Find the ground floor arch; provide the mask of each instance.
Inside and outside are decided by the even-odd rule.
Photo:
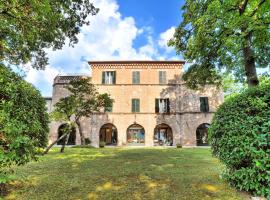
[[[76,143],[76,129],[74,126],[71,130],[71,132],[70,132],[68,140],[67,145],[75,145]],[[68,124],[63,124],[59,126],[58,131],[58,138],[60,138],[64,133],[68,127]],[[57,145],[63,145],[66,139],[66,137],[62,138],[59,142],[58,140]]]
[[[156,126],[154,130],[154,145],[157,146],[172,146],[173,144],[173,133],[172,128],[168,125],[163,123]]]
[[[210,124],[206,123],[202,123],[204,124],[201,124],[197,127],[196,132],[196,138],[197,146],[206,146],[210,145],[208,143],[208,130],[210,126]]]
[[[145,143],[145,130],[142,125],[137,124],[134,124],[130,125],[127,129],[127,144],[130,145],[144,145]]]
[[[108,124],[104,124],[100,129],[99,136],[99,141],[105,142],[106,145],[117,145],[118,139],[118,135],[116,126],[110,123],[106,123]]]

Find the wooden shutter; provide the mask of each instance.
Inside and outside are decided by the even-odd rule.
[[[105,84],[105,72],[103,70],[102,75],[102,84]]]
[[[167,105],[167,113],[170,113],[170,103],[169,99],[170,98],[166,99]]]
[[[162,71],[159,71],[159,82],[161,85],[162,81]]]
[[[116,84],[116,71],[113,71],[113,84]]]
[[[140,112],[140,99],[137,99],[137,105],[136,112]]]
[[[155,113],[159,113],[159,99],[156,98],[155,101]]]
[[[205,99],[205,112],[209,112],[209,108],[208,97],[203,98]]]
[[[132,112],[135,112],[135,99],[132,99]]]

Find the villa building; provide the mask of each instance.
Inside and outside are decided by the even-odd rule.
[[[104,141],[106,145],[129,146],[174,146],[178,144],[185,146],[207,145],[207,131],[214,113],[219,105],[223,102],[223,93],[214,87],[206,86],[203,91],[196,91],[188,89],[182,79],[184,61],[94,61],[89,63],[92,69],[92,84],[96,85],[100,93],[109,93],[114,101],[113,106],[105,109],[105,113],[95,114],[88,118],[84,118],[81,122],[84,135],[91,141],[91,145],[98,147],[100,141]],[[64,86],[77,76],[57,76],[54,81],[52,98],[48,105],[54,105],[60,98],[69,95]],[[50,132],[49,137],[50,143],[61,135],[61,128],[64,124],[60,122],[52,122],[50,125]],[[80,137],[77,130],[74,130],[69,139],[69,144],[80,144]],[[53,110],[52,106],[49,110]]]

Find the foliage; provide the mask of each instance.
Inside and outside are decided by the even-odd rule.
[[[89,0],[30,0],[26,1],[12,0],[5,0],[0,2],[0,62],[5,61],[12,65],[25,64],[32,61],[32,67],[39,69],[44,69],[48,62],[44,48],[61,49],[68,38],[69,41],[69,45],[72,46],[78,42],[77,36],[82,26],[90,24],[87,18],[88,14],[96,15],[98,11]]]
[[[270,156],[270,117],[270,83],[269,79],[260,86],[248,89],[238,95],[235,95],[225,101],[225,103],[221,105],[215,115],[209,131],[213,154],[219,158],[225,165],[226,169],[223,176],[234,186],[241,190],[249,191],[258,195],[262,195],[270,198]]]
[[[256,68],[264,68],[269,66],[270,60],[270,34],[269,30],[270,22],[270,1],[262,0],[255,0],[251,1],[245,0],[228,0],[224,1],[216,0],[201,1],[187,0],[182,8],[183,21],[176,29],[173,37],[168,44],[176,48],[177,53],[183,53],[185,59],[190,62],[195,64],[191,65],[191,69],[186,73],[185,78],[189,86],[195,89],[209,83],[219,83],[218,79],[221,78],[220,73],[225,71],[229,73],[233,73],[239,81],[244,81],[245,75],[249,86],[258,85]],[[196,72],[196,76],[192,75]]]
[[[87,145],[91,144],[91,142],[90,138],[85,138],[85,145]]]
[[[44,148],[47,144],[49,118],[48,118],[45,101],[39,92],[35,88],[9,69],[0,64],[0,141],[0,167],[2,172],[13,165],[22,165],[36,158],[39,148]],[[5,178],[0,180],[0,183],[5,181]]]
[[[184,148],[182,149],[167,148],[161,149],[151,148],[124,148],[94,148],[90,149],[82,148],[67,148],[65,154],[58,153],[59,148],[53,148],[51,153],[47,156],[42,158],[41,162],[30,163],[26,166],[20,167],[16,170],[17,179],[10,189],[10,193],[5,199],[35,200],[38,199],[55,199],[59,200],[74,199],[122,200],[131,199],[129,200],[138,199],[149,200],[158,199],[163,200],[182,199],[199,200],[203,199],[236,200],[241,200],[248,199],[247,196],[227,186],[218,176],[219,170],[221,166],[217,159],[212,157],[209,149]]]

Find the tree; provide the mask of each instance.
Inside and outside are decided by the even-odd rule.
[[[1,64],[0,65],[0,142],[0,191],[1,189],[1,183],[6,182],[9,174],[10,167],[16,165],[22,165],[32,160],[36,159],[40,148],[43,148],[47,146],[48,139],[49,123],[49,117],[46,111],[46,105],[45,101],[38,90],[37,90],[30,84],[25,81],[10,69]]]
[[[28,0],[24,1],[14,0],[5,0],[0,2],[0,61],[15,65],[24,64],[31,62],[33,67],[37,69],[44,69],[48,62],[44,48],[61,49],[68,38],[69,42],[69,45],[72,46],[78,42],[77,36],[80,31],[81,26],[90,24],[87,18],[88,14],[96,15],[98,11],[89,0]]]
[[[234,73],[235,77],[240,81],[246,80],[249,87],[258,85],[259,81],[257,75],[256,68],[264,68],[269,66],[270,58],[270,30],[270,1],[264,0],[255,0],[251,1],[245,0],[213,0],[199,1],[187,0],[182,9],[183,22],[176,28],[173,38],[167,43],[176,48],[177,53],[183,53],[185,59],[190,62],[195,63],[188,70],[183,77],[184,79],[191,88],[195,89],[206,84],[221,84],[221,77],[220,72],[226,71],[230,73]]]
[[[44,153],[46,154],[53,145],[59,141],[64,138],[65,140],[61,152],[63,152],[72,128],[76,125],[78,128],[81,140],[81,144],[84,145],[85,143],[85,139],[80,122],[83,117],[90,117],[92,114],[100,112],[106,107],[111,107],[113,102],[113,101],[107,93],[99,94],[96,88],[91,82],[91,78],[79,77],[70,82],[66,87],[70,93],[70,95],[64,98],[62,98],[54,105],[55,109],[51,114],[54,120],[58,121],[62,121],[67,122],[68,126],[63,135],[55,141],[48,147]]]

